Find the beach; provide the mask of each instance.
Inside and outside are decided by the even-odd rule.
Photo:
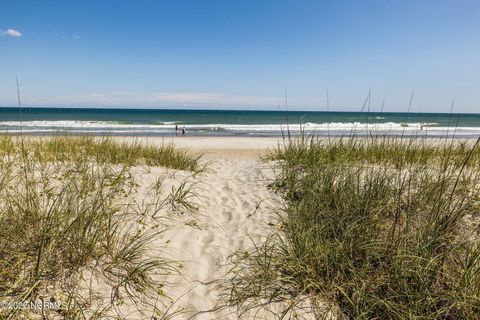
[[[0,319],[77,320],[274,320],[455,319],[480,320],[480,119],[479,72],[480,1],[264,1],[84,1],[0,1],[0,60],[4,62],[0,78]]]
[[[410,286],[403,288],[396,283],[432,271],[426,261],[436,262],[436,248],[413,260],[402,254],[394,255],[399,269],[390,269],[391,250],[416,250],[410,239],[429,242],[432,223],[439,231],[439,246],[448,245],[459,254],[465,254],[462,248],[475,251],[475,231],[478,227],[476,193],[462,192],[477,185],[477,176],[471,173],[479,162],[478,141],[467,139],[400,139],[393,137],[305,138],[286,140],[280,137],[118,136],[55,136],[2,136],[0,147],[3,172],[0,199],[3,209],[0,230],[11,238],[2,239],[3,252],[11,252],[6,261],[21,259],[13,252],[25,252],[27,259],[5,266],[4,277],[21,272],[14,269],[35,270],[23,274],[10,290],[32,292],[32,286],[39,287],[31,297],[36,302],[48,299],[65,304],[73,299],[77,304],[65,307],[69,314],[86,313],[92,318],[114,317],[125,319],[274,319],[282,314],[300,319],[314,319],[320,316],[335,319],[351,312],[355,302],[344,303],[336,286],[344,286],[341,292],[352,289],[351,281],[358,281],[358,301],[378,301],[384,285],[376,277],[384,279],[400,269],[400,278],[387,283],[391,291],[408,292]],[[396,234],[382,232],[391,224],[400,226]],[[420,202],[407,202],[413,192],[419,193]],[[437,211],[434,205],[439,200],[449,209]],[[45,249],[30,250],[32,242],[43,249],[45,240],[49,243]],[[457,312],[471,317],[468,305]],[[407,218],[415,228],[402,228]],[[445,250],[445,263],[455,263]],[[368,282],[372,289],[363,293],[364,282]],[[468,269],[478,268],[478,261],[472,261]],[[452,281],[462,280],[458,275],[452,274]],[[415,267],[401,270],[407,262]],[[375,258],[368,257],[370,250],[375,250]],[[53,318],[59,314],[55,311],[48,314]],[[458,237],[460,231],[469,237]],[[32,281],[31,272],[38,273]],[[457,292],[451,291],[455,302]],[[450,170],[441,169],[447,163]],[[35,310],[30,316],[40,316]],[[397,221],[397,210],[402,210]]]

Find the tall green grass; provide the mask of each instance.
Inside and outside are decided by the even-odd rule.
[[[270,235],[264,243],[258,244],[248,252],[237,252],[233,255],[227,294],[228,305],[235,306],[242,312],[257,308],[278,308],[273,311],[278,317],[305,315],[319,318],[358,319],[478,319],[480,315],[480,250],[478,238],[478,224],[470,223],[476,219],[480,210],[479,149],[478,142],[435,141],[424,139],[405,140],[383,137],[334,139],[329,141],[310,137],[301,137],[296,140],[286,140],[285,144],[270,152],[266,159],[276,161],[278,175],[272,187],[282,195],[285,205],[278,215],[277,231]]]
[[[432,139],[417,137],[403,139],[389,136],[351,137],[347,136],[322,139],[302,135],[296,140],[280,145],[264,156],[264,161],[282,161],[285,166],[289,163],[314,166],[317,162],[337,164],[359,163],[374,164],[385,164],[400,167],[408,165],[421,165],[432,164],[438,166],[441,161],[458,166],[463,164],[467,153],[472,152],[467,163],[468,166],[475,166],[480,164],[480,148],[472,148],[472,140],[458,140]]]
[[[187,151],[175,148],[173,144],[167,144],[155,145],[142,143],[138,141],[128,142],[121,142],[107,136],[103,137],[59,135],[47,138],[33,138],[27,139],[22,137],[24,146],[35,155],[38,161],[62,161],[81,156],[89,157],[91,161],[99,163],[111,163],[129,165],[163,166],[175,169],[195,171],[202,171],[203,167],[199,163],[200,155],[195,156],[187,153]],[[13,153],[18,153],[21,146],[15,137],[5,135],[0,138],[0,155],[7,155]]]
[[[56,310],[0,309],[0,319],[30,318],[40,316],[45,318],[58,317],[70,319],[87,319],[109,318],[113,315],[123,316],[122,305],[129,304],[158,318],[166,318],[170,301],[163,294],[164,275],[177,272],[175,263],[152,253],[152,245],[167,228],[165,213],[175,210],[194,211],[194,207],[188,200],[190,189],[182,182],[180,195],[175,188],[171,194],[163,194],[161,178],[151,188],[152,200],[139,202],[136,198],[138,183],[130,168],[134,164],[147,164],[164,165],[174,168],[195,170],[199,169],[197,157],[192,157],[169,146],[147,147],[137,144],[118,144],[108,139],[95,140],[91,138],[58,137],[35,140],[30,139],[3,137],[0,141],[0,256],[0,302],[53,300],[61,303],[61,309]],[[105,300],[97,297],[106,293],[109,298]]]

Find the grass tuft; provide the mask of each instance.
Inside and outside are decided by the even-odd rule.
[[[187,153],[187,151],[178,149],[172,144],[151,145],[142,143],[137,141],[129,142],[123,142],[117,141],[107,136],[101,137],[60,135],[51,137],[47,139],[35,139],[37,138],[26,139],[22,137],[25,148],[26,148],[35,155],[38,161],[64,161],[71,158],[86,157],[98,163],[105,163],[129,165],[165,166],[174,169],[185,170],[199,172],[205,170],[199,163],[200,155],[194,156]],[[16,141],[15,137],[5,135],[0,138],[0,155],[7,155],[20,152],[21,144]]]
[[[36,140],[3,136],[0,140],[0,237],[0,302],[59,301],[61,310],[0,309],[0,318],[10,319],[39,317],[88,318],[93,319],[108,318],[114,315],[123,317],[123,305],[135,306],[140,313],[145,310],[164,319],[170,301],[163,294],[163,276],[177,272],[177,264],[152,253],[152,247],[162,250],[155,242],[168,227],[165,222],[172,203],[180,202],[183,211],[187,211],[194,207],[188,202],[190,189],[184,188],[181,193],[163,194],[161,186],[163,180],[159,178],[150,189],[155,191],[149,201],[139,203],[136,197],[138,185],[130,166],[141,164],[166,166],[178,169],[199,170],[198,159],[170,146],[148,147],[138,144],[120,144],[108,139],[60,137]]]

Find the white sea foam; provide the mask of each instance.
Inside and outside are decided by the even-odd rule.
[[[417,122],[401,123],[392,122],[380,123],[345,122],[319,123],[314,123],[308,122],[303,124],[290,124],[288,127],[283,124],[199,124],[185,125],[187,130],[196,131],[213,131],[213,128],[220,127],[221,131],[229,131],[233,133],[246,134],[259,133],[278,134],[288,129],[292,132],[299,132],[302,130],[308,133],[314,132],[323,133],[359,133],[378,132],[390,134],[394,134],[424,132],[441,135],[448,132],[460,135],[467,135],[480,134],[480,127],[460,127],[456,128],[440,126],[436,123],[421,123]],[[40,121],[6,121],[0,122],[0,132],[41,132],[45,133],[66,130],[66,131],[100,133],[104,132],[138,134],[146,132],[156,134],[171,133],[175,128],[176,122],[162,122],[158,124],[136,124],[122,123],[110,121],[80,121],[74,120]]]
[[[184,122],[178,121],[159,121],[158,124],[165,125],[176,125],[181,124]]]

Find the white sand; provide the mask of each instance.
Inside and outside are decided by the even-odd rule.
[[[209,162],[207,172],[197,176],[192,180],[197,183],[195,189],[199,197],[200,208],[197,220],[199,228],[180,222],[164,236],[164,240],[169,242],[170,258],[182,262],[182,270],[183,278],[177,277],[169,279],[174,285],[167,287],[165,292],[176,301],[173,310],[183,310],[173,319],[187,319],[194,315],[196,319],[239,319],[234,310],[223,309],[215,312],[202,313],[218,306],[220,291],[217,287],[218,283],[210,282],[225,278],[227,256],[237,249],[247,248],[252,245],[251,241],[259,241],[270,232],[272,227],[268,223],[273,215],[273,210],[280,205],[279,199],[266,187],[273,179],[272,169],[258,158],[266,149],[277,145],[277,138],[243,138],[215,137],[209,138],[195,137],[145,138],[148,143],[173,142],[179,147],[188,149],[192,152],[204,154],[203,161]],[[142,178],[146,184],[152,182],[159,173],[155,170]],[[184,178],[187,173],[178,173],[177,179]],[[257,316],[261,319],[266,319],[267,315]]]
[[[254,158],[264,153],[269,148],[273,148],[282,143],[282,139],[274,137],[191,137],[189,136],[181,137],[182,136],[174,137],[116,137],[115,139],[126,141],[140,141],[154,144],[169,143],[174,143],[177,147],[187,149],[195,153],[203,153],[210,158],[215,157],[221,158],[225,156],[244,156]]]

